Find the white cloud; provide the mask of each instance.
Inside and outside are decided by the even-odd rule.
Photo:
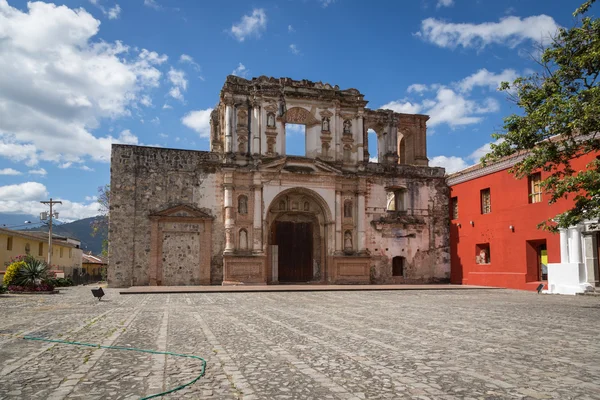
[[[151,107],[153,105],[151,97],[148,95],[143,95],[142,97],[141,95],[140,102],[141,104],[147,107]]]
[[[47,175],[47,171],[43,168],[38,168],[40,169],[30,170],[28,172],[29,174],[36,175],[46,176]]]
[[[173,68],[171,68],[168,73],[168,78],[173,86],[169,91],[169,95],[174,98],[183,102],[184,100],[183,91],[186,91],[188,83],[187,79],[185,77],[185,72],[181,70],[177,70]]]
[[[0,203],[4,201],[12,201],[10,200],[18,201],[41,200],[48,195],[45,185],[35,182],[26,182],[24,183],[4,186],[0,186]]]
[[[248,76],[249,72],[249,70],[240,62],[237,68],[234,69],[231,74],[232,75],[238,76],[246,78]]]
[[[559,27],[552,17],[542,14],[521,19],[520,17],[511,16],[502,18],[499,22],[488,22],[479,24],[463,23],[452,23],[432,18],[428,18],[422,21],[420,31],[415,34],[440,47],[453,48],[460,46],[467,48],[482,48],[491,44],[505,45],[512,48],[527,40],[535,42],[548,43]]]
[[[83,165],[79,168],[82,170],[90,172],[94,172],[95,171],[94,169],[89,167],[85,165]]]
[[[131,111],[151,89],[160,85],[161,72],[155,67],[166,61],[166,56],[143,49],[139,51],[128,47],[120,42],[93,41],[99,30],[100,22],[84,10],[40,2],[29,2],[25,12],[9,6],[5,0],[0,0],[0,23],[2,50],[0,54],[0,150],[0,156],[32,166],[41,160],[60,164],[68,162],[81,162],[87,159],[109,161],[111,136],[97,137],[92,132],[99,126],[102,119],[115,119],[131,115]]]
[[[114,7],[110,8],[107,12],[108,18],[112,20],[113,19],[118,19],[120,15],[121,11],[121,9],[119,5],[117,3]]]
[[[507,69],[498,74],[495,74],[484,68],[458,82],[458,87],[461,92],[468,92],[477,86],[488,87],[492,89],[497,89],[503,81],[512,82],[519,76],[514,69]]]
[[[211,107],[205,110],[201,110],[191,111],[184,116],[181,121],[186,126],[194,130],[199,133],[202,138],[210,138],[210,115],[213,110]]]
[[[437,8],[445,7],[449,7],[454,5],[454,0],[438,0],[436,7]]]
[[[300,50],[297,48],[296,44],[290,44],[289,49],[290,47],[290,51],[295,55],[299,55],[300,54]]]
[[[21,172],[11,168],[3,168],[5,169],[0,169],[0,175],[19,175],[23,174]]]
[[[159,133],[159,137],[163,138],[167,138],[170,136],[167,134],[163,133]]]
[[[387,103],[379,108],[392,110],[399,113],[413,114],[417,114],[421,111],[422,107],[421,105],[414,103],[409,102],[411,101],[394,101]]]
[[[442,124],[448,124],[451,128],[478,123],[483,119],[483,115],[496,112],[501,108],[498,101],[490,97],[473,99],[470,95],[474,87],[482,87],[492,89],[496,89],[502,81],[511,81],[517,78],[517,73],[511,69],[507,69],[497,74],[483,69],[463,79],[448,86],[439,84],[412,84],[407,88],[407,93],[416,93],[420,96],[428,96],[417,102],[408,99],[396,100],[383,105],[381,108],[390,109],[396,112],[412,114],[419,113],[431,116],[427,126],[432,127]]]
[[[429,165],[436,167],[444,167],[448,175],[471,166],[480,162],[480,159],[491,151],[491,143],[487,143],[478,148],[465,158],[453,156],[448,157],[444,156],[436,156],[430,159]],[[503,141],[500,139],[492,143],[497,144]]]
[[[98,196],[94,195],[95,196],[86,196],[85,199],[87,201],[96,201],[98,200]]]
[[[122,131],[117,139],[112,142],[117,143],[133,145],[138,145],[139,141],[138,137],[133,134],[129,129],[127,129]]]
[[[238,41],[243,42],[246,38],[251,36],[260,37],[260,34],[266,29],[267,21],[267,17],[264,9],[254,9],[251,15],[244,15],[239,23],[232,25],[230,32]]]
[[[154,0],[144,0],[144,5],[148,7],[152,8],[156,10],[160,10],[162,7]]]
[[[196,71],[200,71],[201,69],[200,65],[195,62],[193,58],[189,55],[185,54],[182,54],[180,57],[179,62],[184,63],[186,63],[192,66]]]
[[[446,173],[450,174],[463,169],[470,165],[462,158],[454,156],[447,157],[445,156],[437,156],[432,158],[431,158],[429,162],[429,166],[434,167],[442,167],[446,169]]]
[[[67,169],[70,168],[73,164],[73,162],[66,162],[64,163],[59,165],[59,168],[63,169]]]
[[[165,109],[170,109],[174,108],[167,103],[165,103],[162,108],[162,109],[167,110]]]
[[[437,92],[434,105],[424,113],[431,116],[428,125],[433,127],[440,124],[445,123],[452,127],[477,123],[483,119],[477,115],[499,111],[499,105],[497,101],[489,97],[483,101],[470,100],[448,88],[442,87]]]
[[[408,87],[407,92],[409,93],[413,92],[418,93],[422,93],[428,90],[428,86],[423,84],[413,84]]]
[[[150,122],[156,125],[160,125],[160,118],[157,116],[153,118]]]
[[[292,25],[288,25],[288,33],[292,33],[296,31],[295,30]]]
[[[378,157],[376,156],[372,157],[370,157],[369,160],[369,162],[374,163],[378,163]]]

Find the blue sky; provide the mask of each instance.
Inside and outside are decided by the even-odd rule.
[[[76,0],[50,3],[0,0],[0,123],[0,226],[9,214],[36,215],[45,208],[38,201],[50,197],[62,199],[61,218],[72,220],[95,215],[97,208],[94,199],[98,187],[110,182],[110,143],[125,143],[208,150],[208,116],[227,75],[234,74],[249,78],[262,75],[327,82],[345,88],[355,87],[364,94],[371,108],[387,107],[400,112],[429,114],[428,135],[428,155],[431,165],[445,166],[450,172],[473,164],[489,148],[490,134],[502,126],[502,117],[518,110],[496,88],[498,84],[537,69],[530,57],[537,42],[545,43],[558,26],[573,26],[572,12],[583,1],[511,0],[430,0],[396,1],[309,0],[215,2],[183,0]]]

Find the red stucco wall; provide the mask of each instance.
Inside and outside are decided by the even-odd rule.
[[[535,290],[539,282],[536,251],[533,246],[528,245],[528,241],[546,240],[548,263],[560,262],[559,236],[537,228],[537,224],[571,207],[573,198],[563,199],[552,205],[548,205],[548,196],[543,195],[540,203],[529,203],[528,179],[517,180],[506,170],[501,171],[451,186],[451,197],[458,197],[458,219],[451,219],[451,283],[479,285],[531,290]],[[476,264],[476,244],[490,243],[490,264]],[[482,215],[480,209],[480,189],[491,188],[491,213]],[[581,170],[599,154],[589,154],[573,161],[574,170]],[[542,172],[542,179],[546,177],[546,173]],[[512,224],[514,231],[508,229]]]

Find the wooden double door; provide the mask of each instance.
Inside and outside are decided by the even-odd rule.
[[[313,240],[313,223],[309,222],[299,222],[277,221],[275,228],[275,242],[278,246],[278,276],[280,282],[307,282],[312,280]]]

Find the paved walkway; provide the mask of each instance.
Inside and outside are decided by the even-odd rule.
[[[257,293],[207,293],[124,296],[109,288],[104,301],[93,299],[89,288],[70,288],[51,296],[0,295],[0,399],[137,399],[189,381],[201,371],[198,360],[22,340],[24,334],[50,338],[193,354],[207,358],[207,375],[192,386],[165,398],[223,399],[600,399],[600,297],[556,296],[508,290],[479,290]]]
[[[136,286],[119,290],[119,294],[141,294],[164,293],[219,293],[242,292],[313,292],[336,291],[375,291],[406,290],[461,290],[484,289],[496,289],[491,287],[468,285],[436,284],[419,285],[399,284],[375,285],[330,285],[308,284],[282,284],[280,285],[229,285],[219,286],[215,285],[205,286]]]

